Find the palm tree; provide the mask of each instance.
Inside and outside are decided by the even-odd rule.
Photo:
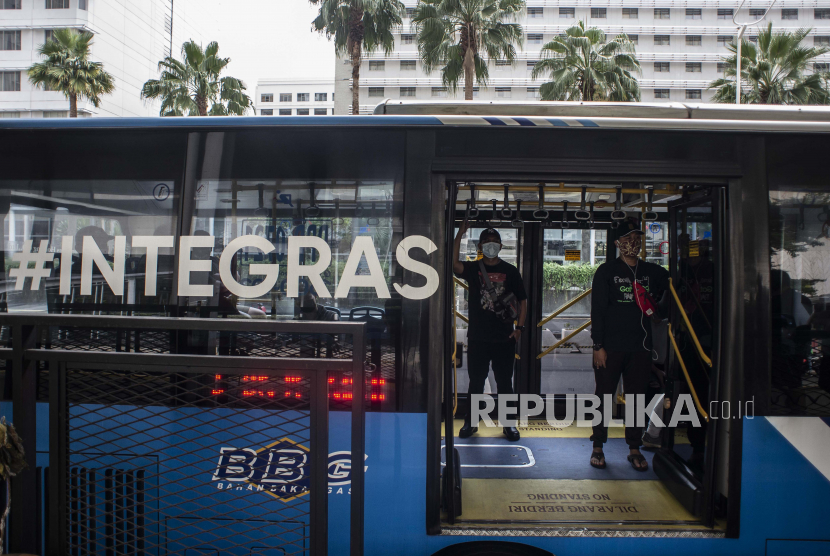
[[[441,67],[442,83],[449,89],[456,92],[459,80],[464,79],[464,100],[473,100],[473,88],[475,83],[486,84],[489,75],[486,58],[497,60],[506,59],[512,63],[516,56],[515,45],[522,45],[522,28],[520,24],[507,22],[525,7],[525,0],[421,0],[415,11],[413,22],[417,29],[419,54],[424,68],[428,73]]]
[[[56,29],[51,40],[47,41],[38,48],[38,53],[46,58],[43,62],[34,63],[28,70],[29,81],[36,87],[62,92],[70,102],[69,116],[75,119],[78,115],[78,100],[88,99],[96,108],[100,105],[102,95],[112,93],[115,89],[113,76],[104,70],[102,63],[90,61],[90,48],[93,37],[92,32],[80,32],[70,29]]]
[[[628,102],[640,100],[639,84],[634,74],[640,74],[640,65],[636,57],[634,45],[626,34],[621,34],[606,43],[606,34],[598,28],[585,29],[585,23],[581,21],[566,30],[565,35],[556,37],[542,48],[542,54],[545,58],[536,63],[531,75],[533,79],[549,72],[551,80],[539,86],[542,100],[574,100],[585,101],[602,100]]]
[[[203,51],[200,45],[193,41],[187,41],[182,46],[183,62],[169,56],[159,62],[160,78],[148,80],[143,86],[141,93],[141,99],[161,99],[160,116],[191,116],[244,115],[252,105],[252,99],[245,93],[246,87],[242,81],[231,76],[219,77],[231,59],[218,57],[219,44],[212,41]]]
[[[773,33],[771,21],[766,28],[759,31],[757,45],[743,38],[741,48],[741,103],[752,104],[829,104],[830,99],[827,86],[828,73],[819,72],[806,75],[805,71],[812,60],[830,50],[822,47],[807,47],[800,45],[811,29],[800,29],[793,32]],[[716,90],[712,100],[719,103],[735,103],[737,63],[737,45],[734,41],[728,47],[732,55],[724,58],[725,65],[724,76],[710,83],[708,88]]]
[[[393,27],[401,25],[405,5],[399,0],[310,0],[312,4],[319,5],[320,11],[312,23],[313,29],[326,35],[328,39],[334,38],[336,54],[348,54],[352,67],[352,115],[359,115],[359,91],[360,69],[363,51],[372,52],[380,48],[388,55],[393,49],[394,45]]]

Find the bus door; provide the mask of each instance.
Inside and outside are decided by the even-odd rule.
[[[701,517],[708,526],[714,525],[715,476],[716,460],[726,454],[717,454],[716,424],[720,415],[709,415],[710,403],[719,399],[720,359],[721,286],[724,220],[723,212],[724,202],[722,188],[693,190],[679,200],[669,203],[669,240],[671,287],[668,302],[670,306],[668,333],[663,421],[667,426],[664,432],[662,448],[655,456],[653,469],[680,502],[693,514]],[[669,426],[674,416],[677,420],[676,427]]]

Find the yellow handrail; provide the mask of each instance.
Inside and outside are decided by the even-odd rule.
[[[673,286],[672,279],[669,277],[669,282],[670,290],[691,336],[696,347],[703,361],[710,367],[712,367],[712,361],[704,352],[695,332],[681,303],[678,294]]]
[[[687,369],[671,330],[671,323],[668,326],[668,334],[675,352],[678,358],[680,365],[693,398],[696,407],[707,422],[709,422],[709,416],[703,408],[700,402],[694,386],[693,386]]]
[[[582,331],[586,328],[592,323],[590,319],[572,332],[567,336],[563,338],[558,342],[540,353],[537,357],[537,359],[540,359],[569,340],[577,334]]]
[[[465,316],[456,310],[457,311],[454,311],[456,317],[459,318],[466,323],[469,324],[469,320],[468,317]]]
[[[557,309],[553,313],[538,322],[537,327],[541,327],[559,314],[572,306],[592,292],[592,288],[590,288],[583,292],[573,299],[569,301]]]
[[[466,290],[467,290],[469,286],[459,279],[455,277],[453,277],[455,284],[461,287]]]

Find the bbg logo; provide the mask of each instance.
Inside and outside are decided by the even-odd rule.
[[[308,493],[310,486],[309,448],[286,437],[259,449],[227,447],[220,448],[218,464],[212,476],[212,481],[217,482],[217,490],[223,490],[262,492],[286,503]],[[329,493],[344,494],[343,487],[351,483],[351,454],[348,450],[330,453],[328,459]]]

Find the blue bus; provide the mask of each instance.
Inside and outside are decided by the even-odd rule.
[[[275,374],[256,357],[317,359],[321,367],[360,354],[365,375],[364,553],[412,555],[739,554],[828,554],[830,482],[830,194],[824,157],[830,150],[830,109],[819,108],[616,103],[429,103],[386,101],[370,116],[21,120],[0,122],[0,212],[4,217],[0,309],[10,316],[63,315],[27,346],[0,315],[4,360],[2,413],[22,431],[29,468],[13,479],[8,550],[44,554],[312,554],[309,526],[309,383],[300,372]],[[609,234],[625,216],[638,216],[645,239],[640,257],[667,268],[674,284],[663,323],[653,325],[656,346],[650,390],[666,424],[692,398],[691,415],[700,425],[659,426],[653,413],[644,451],[649,471],[637,473],[625,460],[625,383],[615,395],[604,470],[589,466],[591,427],[567,414],[568,403],[594,394],[589,289],[597,266],[618,256]],[[465,219],[471,227],[461,242],[461,260],[479,259],[481,229],[497,228],[503,240],[501,258],[520,270],[528,295],[527,322],[515,355],[514,391],[544,401],[547,413],[518,424],[520,441],[506,439],[498,422],[465,439],[457,434],[468,411],[468,285],[452,275],[453,238]],[[328,554],[349,554],[351,481],[350,418],[354,374],[328,372]],[[168,330],[71,325],[71,318],[84,316],[250,322],[363,323],[366,343],[358,348],[346,333],[225,333],[194,325]],[[105,353],[224,357],[235,364],[200,373],[107,367]],[[77,354],[67,368],[23,361],[29,348]],[[65,498],[56,500],[48,468],[66,461]],[[49,525],[50,511],[63,517],[59,543]],[[499,399],[492,374],[484,391]],[[23,523],[23,507],[38,517]]]

